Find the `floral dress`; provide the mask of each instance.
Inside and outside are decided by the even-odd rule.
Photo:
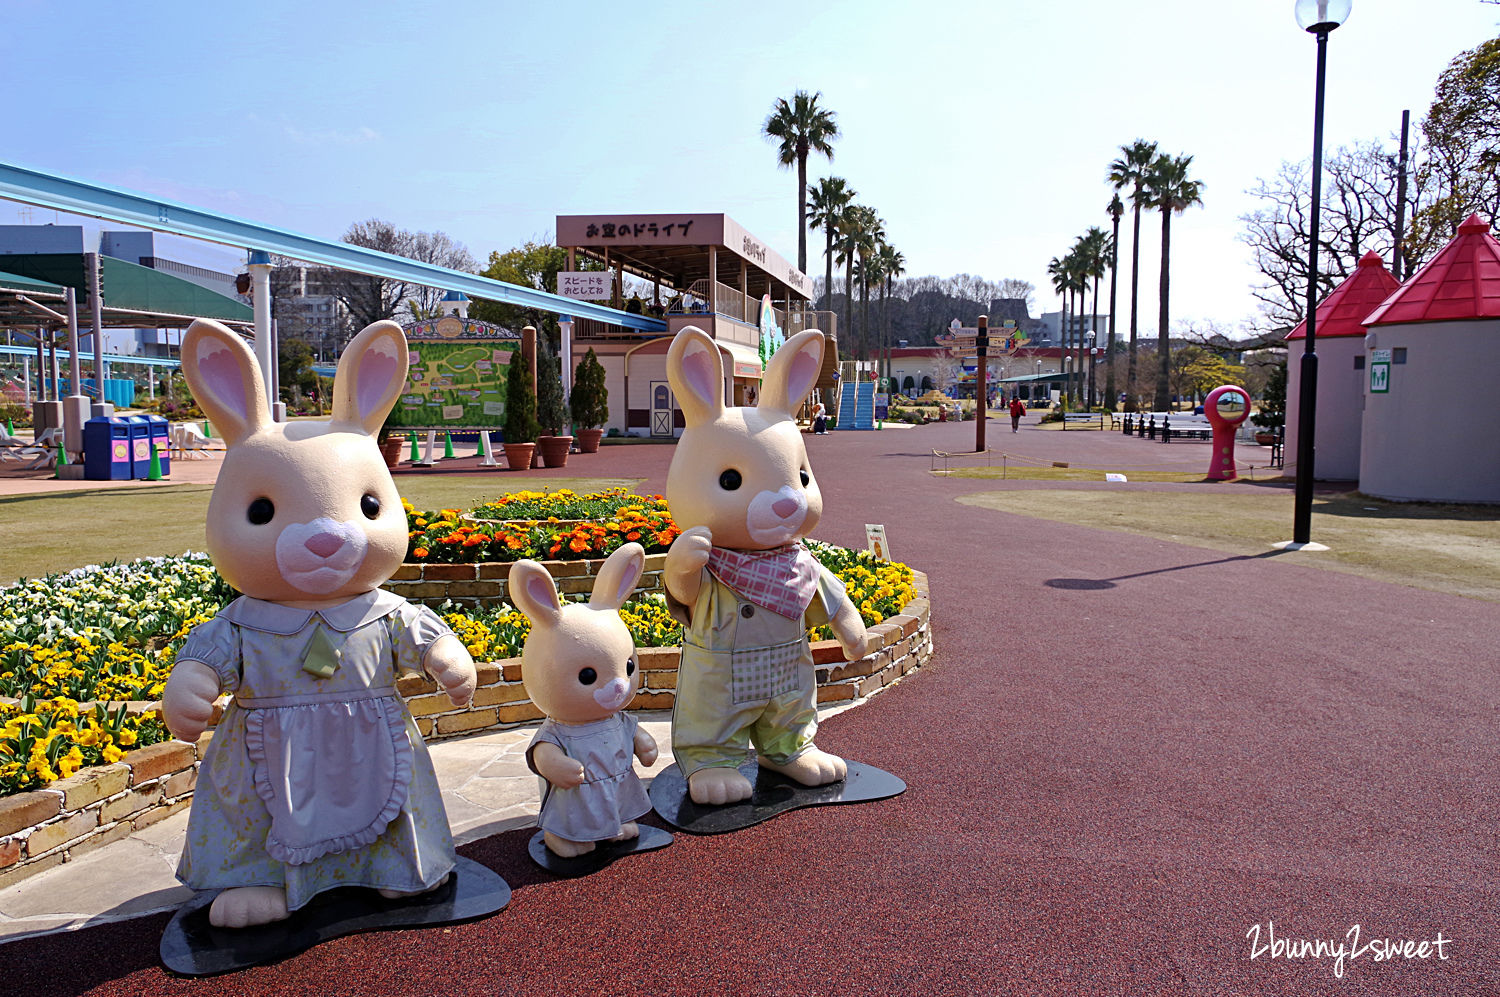
[[[256,886],[285,887],[289,909],[299,909],[320,892],[345,885],[414,892],[436,885],[454,866],[453,842],[439,788],[425,745],[394,685],[400,671],[418,671],[430,645],[451,630],[430,610],[378,589],[329,609],[309,611],[242,596],[190,634],[177,659],[198,661],[215,670],[223,689],[234,693],[200,767],[177,878],[195,890]]]

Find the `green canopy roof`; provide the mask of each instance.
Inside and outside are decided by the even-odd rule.
[[[62,285],[25,276],[0,271],[0,289],[37,293],[60,294],[63,290]]]
[[[100,256],[101,280],[106,326],[154,328],[184,326],[196,318],[208,318],[240,324],[253,323],[253,309],[239,301],[167,273],[106,256]],[[81,305],[87,295],[87,270],[83,254],[0,254],[0,287],[48,296],[60,296],[64,287],[71,286],[79,293]],[[30,278],[29,287],[12,287],[9,278]],[[0,299],[0,325],[12,310]]]

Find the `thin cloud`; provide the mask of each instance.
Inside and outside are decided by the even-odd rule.
[[[299,144],[312,145],[347,145],[360,144],[380,140],[382,136],[374,129],[367,126],[361,126],[352,130],[327,129],[323,130],[306,130],[290,124],[285,124],[282,131],[290,140]]]

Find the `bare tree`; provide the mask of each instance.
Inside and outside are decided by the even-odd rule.
[[[451,269],[472,272],[478,267],[468,249],[441,232],[408,232],[380,218],[352,224],[341,240],[347,243]],[[447,289],[359,274],[345,273],[334,284],[334,292],[348,312],[354,328],[361,328],[373,322],[396,317],[405,301],[414,300],[423,311],[430,312]]]
[[[1375,141],[1339,148],[1325,164],[1319,238],[1319,299],[1353,273],[1361,256],[1372,250],[1391,261],[1396,223],[1398,154]],[[1274,179],[1260,179],[1250,193],[1262,199],[1262,206],[1240,218],[1245,226],[1241,239],[1250,247],[1265,282],[1252,291],[1261,304],[1264,329],[1285,332],[1303,320],[1306,306],[1310,191],[1310,161],[1283,162]],[[1411,272],[1443,243],[1432,234],[1411,234],[1403,245],[1404,272]],[[1414,172],[1408,186],[1408,202],[1417,211],[1430,202],[1431,179]]]

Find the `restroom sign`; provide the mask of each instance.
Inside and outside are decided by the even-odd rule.
[[[1375,362],[1370,365],[1370,393],[1389,393],[1390,362]]]

